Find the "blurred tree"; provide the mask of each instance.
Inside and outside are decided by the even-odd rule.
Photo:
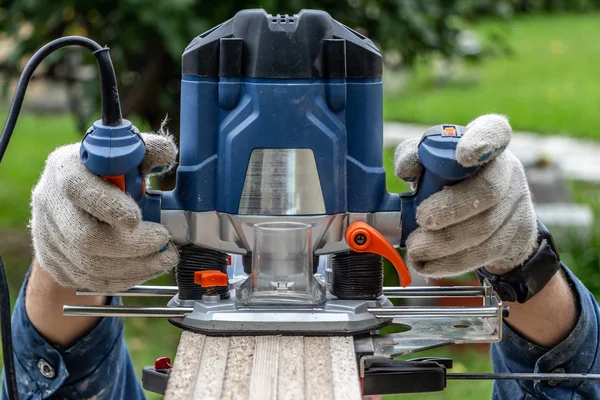
[[[457,37],[466,25],[466,21],[482,11],[496,13],[504,2],[489,0],[267,0],[260,1],[242,0],[96,0],[0,0],[0,29],[14,44],[7,56],[0,64],[0,68],[14,75],[18,73],[25,58],[50,40],[67,35],[84,35],[109,46],[118,77],[124,114],[139,116],[156,128],[166,113],[170,116],[172,129],[177,133],[180,69],[180,57],[185,47],[193,37],[226,20],[242,9],[261,7],[272,13],[295,13],[304,8],[326,9],[335,18],[373,39],[386,51],[386,62],[390,67],[410,66],[417,56],[436,53],[449,58],[457,54]],[[70,105],[83,132],[93,115],[97,115],[93,108],[86,112],[84,98],[97,98],[97,83],[81,66],[94,63],[91,56],[64,51],[54,55],[46,65],[44,77],[68,82]],[[79,81],[86,81],[85,90],[77,90]]]

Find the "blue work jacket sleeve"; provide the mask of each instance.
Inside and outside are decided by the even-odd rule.
[[[574,329],[562,342],[550,349],[540,347],[523,338],[505,323],[503,327],[503,337],[500,342],[492,345],[491,352],[494,371],[501,373],[600,373],[599,341],[600,327],[600,310],[594,297],[564,264],[563,271],[576,295],[579,306],[580,313]],[[496,381],[493,390],[493,399],[512,400],[525,399],[600,399],[600,383],[591,381]],[[548,308],[547,312],[552,316],[553,310]],[[555,319],[560,319],[562,315],[553,315]]]
[[[25,309],[25,297],[26,277],[14,309],[12,318],[13,338],[18,387],[21,400],[58,399],[87,399],[136,400],[145,398],[143,391],[136,377],[123,335],[123,318],[103,318],[95,328],[67,349],[48,343],[36,330],[29,319]],[[3,379],[2,400],[8,400],[5,378]],[[120,298],[112,297],[111,304],[115,305],[120,303]]]

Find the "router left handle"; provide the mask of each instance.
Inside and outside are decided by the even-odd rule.
[[[120,124],[113,126],[105,125],[102,120],[96,121],[86,134],[82,142],[80,150],[80,157],[82,162],[89,171],[104,178],[132,197],[141,208],[143,220],[153,222],[160,222],[160,196],[146,192],[145,179],[141,171],[140,167],[146,151],[145,144],[136,127],[132,125],[130,121],[123,119]]]

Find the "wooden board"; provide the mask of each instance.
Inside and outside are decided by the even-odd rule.
[[[352,337],[253,336],[210,337],[190,332],[183,331],[181,337],[164,400],[189,400],[193,399],[214,400],[218,399],[253,400],[311,400],[316,399],[361,400],[361,393]]]

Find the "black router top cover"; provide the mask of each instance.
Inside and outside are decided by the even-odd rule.
[[[314,10],[302,10],[298,15],[270,15],[261,9],[253,9],[239,12],[231,19],[195,38],[187,47],[182,57],[182,74],[187,75],[205,77],[240,77],[274,79],[301,79],[322,78],[326,79],[347,78],[377,78],[382,76],[382,61],[381,54],[371,40],[335,20],[326,12]]]

